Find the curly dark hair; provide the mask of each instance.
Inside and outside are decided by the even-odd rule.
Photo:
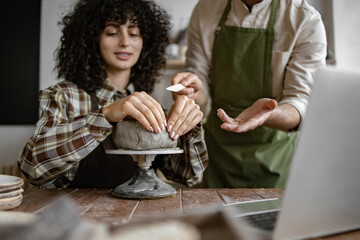
[[[138,25],[143,41],[143,47],[138,61],[131,69],[130,81],[134,84],[136,91],[144,91],[148,93],[152,92],[155,82],[160,75],[160,71],[165,65],[165,49],[169,42],[170,21],[169,15],[161,8],[153,2],[149,0],[79,0],[75,6],[73,11],[63,17],[61,24],[63,27],[60,41],[60,45],[56,51],[56,63],[55,70],[57,70],[58,77],[75,83],[81,88],[88,92],[93,91],[101,87],[106,77],[105,67],[106,65],[100,53],[99,40],[99,36],[108,21],[114,21],[124,24],[129,21]]]

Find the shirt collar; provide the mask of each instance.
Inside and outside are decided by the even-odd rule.
[[[269,6],[270,5],[271,5],[272,0],[262,0],[262,1],[256,4],[252,7],[251,13],[254,14],[255,14],[261,11],[265,8]],[[249,10],[244,2],[242,2],[244,10],[245,8],[249,13]]]
[[[99,98],[101,105],[105,105],[105,103],[108,103],[110,99],[116,99],[125,97],[135,92],[135,88],[132,82],[127,87],[126,89],[120,90],[112,83],[107,79],[106,79],[103,84],[102,88],[98,89],[97,92],[97,97]]]

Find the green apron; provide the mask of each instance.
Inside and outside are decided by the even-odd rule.
[[[212,99],[211,111],[205,125],[205,138],[209,155],[209,165],[204,174],[204,187],[218,188],[269,187],[284,187],[293,151],[298,134],[290,134],[262,126],[246,133],[237,133],[229,132],[220,128],[222,122],[216,114],[218,108],[223,108],[228,115],[233,118],[237,117],[239,113],[253,104],[257,99],[271,97],[270,71],[274,36],[274,26],[279,0],[273,0],[270,18],[266,29],[245,28],[224,25],[231,7],[231,0],[229,0],[216,30],[212,58],[212,68],[211,77],[212,81],[210,92]]]

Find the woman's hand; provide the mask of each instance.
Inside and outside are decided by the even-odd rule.
[[[110,122],[118,122],[126,117],[131,117],[135,119],[139,122],[149,131],[158,133],[165,129],[166,123],[166,119],[165,114],[160,104],[153,98],[145,92],[136,92],[111,104],[103,108],[103,113],[106,119]]]
[[[192,73],[188,72],[182,72],[177,74],[176,74],[171,83],[173,85],[181,83],[182,85],[186,87],[186,88],[181,91],[177,92],[172,92],[172,96],[174,101],[176,101],[176,98],[182,95],[186,95],[187,97],[192,99],[195,100],[197,99],[201,89],[202,89],[202,82],[198,76]]]
[[[232,118],[227,115],[223,109],[218,109],[217,114],[224,123],[220,127],[228,131],[240,133],[252,130],[264,124],[269,118],[272,113],[277,106],[277,102],[275,100],[267,98],[263,98],[256,101],[253,105],[246,109],[235,118]]]
[[[203,114],[200,110],[199,104],[196,104],[194,100],[189,98],[185,94],[177,97],[174,104],[171,108],[168,117],[168,123],[167,128],[171,138],[175,139],[175,140],[189,131],[197,124],[202,120]]]

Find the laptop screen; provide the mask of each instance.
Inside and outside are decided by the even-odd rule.
[[[359,172],[360,166],[360,73],[353,73],[327,68],[319,71],[314,86],[306,116],[301,125],[299,138],[294,154],[284,195],[282,206],[275,230],[275,239],[292,239],[314,237],[360,228],[360,176]]]

